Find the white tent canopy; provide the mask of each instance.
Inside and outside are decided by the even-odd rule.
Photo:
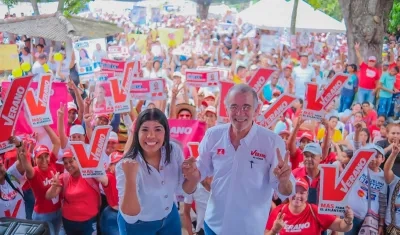
[[[261,0],[239,13],[239,17],[243,20],[244,23],[249,23],[261,29],[274,30],[278,30],[284,28],[290,28],[291,22],[291,17],[293,8],[294,0],[287,1],[283,0]],[[341,33],[345,32],[346,28],[343,22],[340,22],[318,10],[314,10],[314,8],[302,0],[299,0],[298,11],[297,9],[296,31],[299,32],[303,31]]]

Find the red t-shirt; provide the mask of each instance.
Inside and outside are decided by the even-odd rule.
[[[59,198],[57,197],[51,200],[47,200],[45,197],[46,192],[51,186],[51,181],[54,173],[55,175],[56,173],[55,158],[54,154],[51,154],[49,166],[47,170],[45,171],[40,170],[36,165],[34,168],[34,177],[28,180],[32,188],[33,193],[35,197],[34,211],[38,213],[49,213],[54,212],[61,208],[61,204]]]
[[[281,210],[285,215],[284,219],[285,225],[278,234],[281,235],[293,235],[316,234],[321,234],[321,232],[327,230],[337,218],[333,215],[318,214],[318,206],[311,204],[307,203],[305,208],[299,215],[295,215],[290,212],[288,204],[282,204],[275,208],[271,213],[268,220],[266,227],[267,230],[271,230],[276,219]]]
[[[375,125],[372,125],[368,127],[369,132],[371,137],[372,142],[373,141],[375,137],[380,136],[381,136],[380,129],[380,128]]]
[[[118,192],[116,186],[116,177],[114,173],[108,172],[107,171],[108,182],[108,186],[106,187],[103,186],[103,189],[107,199],[107,201],[110,207],[113,207],[118,206]]]
[[[64,187],[64,178],[65,174],[60,175],[60,176],[60,182],[65,189],[63,193],[64,202],[63,203],[62,216],[69,220],[74,221],[81,222],[86,221],[91,219],[97,215],[99,211],[100,199],[100,192],[95,190],[90,184],[94,184],[98,186],[98,183],[93,179],[85,179],[80,176],[77,179],[69,175],[69,178],[66,183],[67,185]]]
[[[290,158],[292,169],[293,170],[299,167],[303,167],[304,156],[302,150],[299,148],[297,148],[296,151]]]
[[[400,74],[398,74],[400,73],[396,74],[395,78],[396,76],[396,78],[394,86],[396,89],[400,90]],[[397,66],[397,63],[393,62],[395,63],[390,64],[389,66],[389,70],[392,69],[392,68]]]
[[[320,162],[320,164],[331,164],[336,161],[336,156],[337,156],[335,152],[330,152],[327,157]]]
[[[375,110],[371,109],[364,117],[363,120],[366,124],[366,126],[368,126],[375,125],[378,117],[377,112]]]
[[[377,68],[372,68],[363,62],[360,66],[359,79],[359,87],[364,89],[368,89],[371,90],[376,88],[376,84],[377,82],[380,78],[379,72]]]

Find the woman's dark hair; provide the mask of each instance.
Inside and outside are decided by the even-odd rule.
[[[157,63],[159,63],[161,68],[161,62],[158,60],[154,60],[153,65],[153,69],[154,67],[154,65]]]
[[[349,64],[348,66],[352,67],[353,71],[356,72],[357,72],[357,65],[355,64]]]
[[[333,76],[335,75],[335,71],[334,70],[330,70],[328,74],[328,77]]]
[[[366,143],[369,143],[370,139],[370,134],[368,129],[367,128],[363,128],[361,131],[361,132],[365,132],[367,135],[367,139]]]
[[[169,126],[167,118],[164,113],[160,110],[156,108],[148,109],[141,112],[138,117],[135,123],[134,130],[133,142],[124,158],[129,158],[136,159],[139,152],[146,164],[149,174],[150,174],[151,169],[148,164],[147,160],[143,156],[143,149],[140,144],[138,134],[139,136],[139,130],[143,123],[147,121],[154,121],[158,122],[163,126],[165,130],[165,134],[163,146],[165,147],[166,158],[164,163],[169,164],[171,160],[172,147],[170,143],[170,133]]]
[[[30,48],[28,47],[24,47],[24,49],[29,55],[30,51]]]

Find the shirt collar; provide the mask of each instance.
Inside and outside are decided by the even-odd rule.
[[[242,139],[240,140],[241,142],[244,141],[244,143],[248,146],[250,146],[251,142],[253,138],[256,134],[258,126],[258,125],[253,122],[252,126],[250,130],[246,136]],[[230,129],[232,128],[232,124],[231,124],[228,130],[227,136],[228,134],[228,138],[230,141]]]

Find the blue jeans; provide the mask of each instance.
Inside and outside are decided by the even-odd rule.
[[[119,230],[117,221],[118,215],[118,211],[116,211],[110,207],[108,205],[103,211],[101,215],[100,223],[101,233],[105,235],[109,235],[107,234],[113,235],[117,235],[119,234]]]
[[[362,220],[358,218],[354,217],[353,220],[353,225],[352,229],[348,232],[344,233],[344,235],[358,235],[359,231],[360,230],[364,220]]]
[[[347,96],[341,95],[340,99],[340,103],[338,112],[340,113],[345,111],[346,109],[350,109],[354,99],[354,96]]]
[[[35,198],[31,189],[27,189],[29,190],[23,191],[25,203],[26,219],[28,220],[32,220],[33,209],[34,209]]]
[[[89,220],[80,222],[78,221],[72,221],[67,219],[63,217],[62,219],[65,232],[68,235],[88,235],[97,234],[97,228],[96,230],[97,224],[97,218],[95,217]]]
[[[385,117],[389,117],[388,116],[390,109],[392,101],[392,98],[381,98],[383,97],[379,98],[378,113],[378,115],[384,115]]]
[[[357,99],[358,103],[362,104],[362,103],[366,101],[370,103],[371,104],[373,104],[375,97],[374,93],[373,95],[372,92],[374,90],[370,89],[372,90],[360,88],[359,87],[357,95]]]
[[[205,235],[215,235],[217,234],[213,231],[211,229],[207,224],[208,223],[204,222],[204,229]]]
[[[120,213],[118,213],[118,223],[120,235],[172,235],[170,234],[176,235],[180,235],[182,234],[180,217],[176,205],[174,204],[172,209],[168,216],[163,219],[155,221],[144,221],[138,220],[135,224],[130,224],[126,222]]]
[[[57,210],[59,211],[48,213],[37,213],[34,211],[32,215],[32,219],[36,221],[38,221],[47,222],[50,232],[51,235],[58,235],[59,233],[60,228],[61,224],[61,209]]]

